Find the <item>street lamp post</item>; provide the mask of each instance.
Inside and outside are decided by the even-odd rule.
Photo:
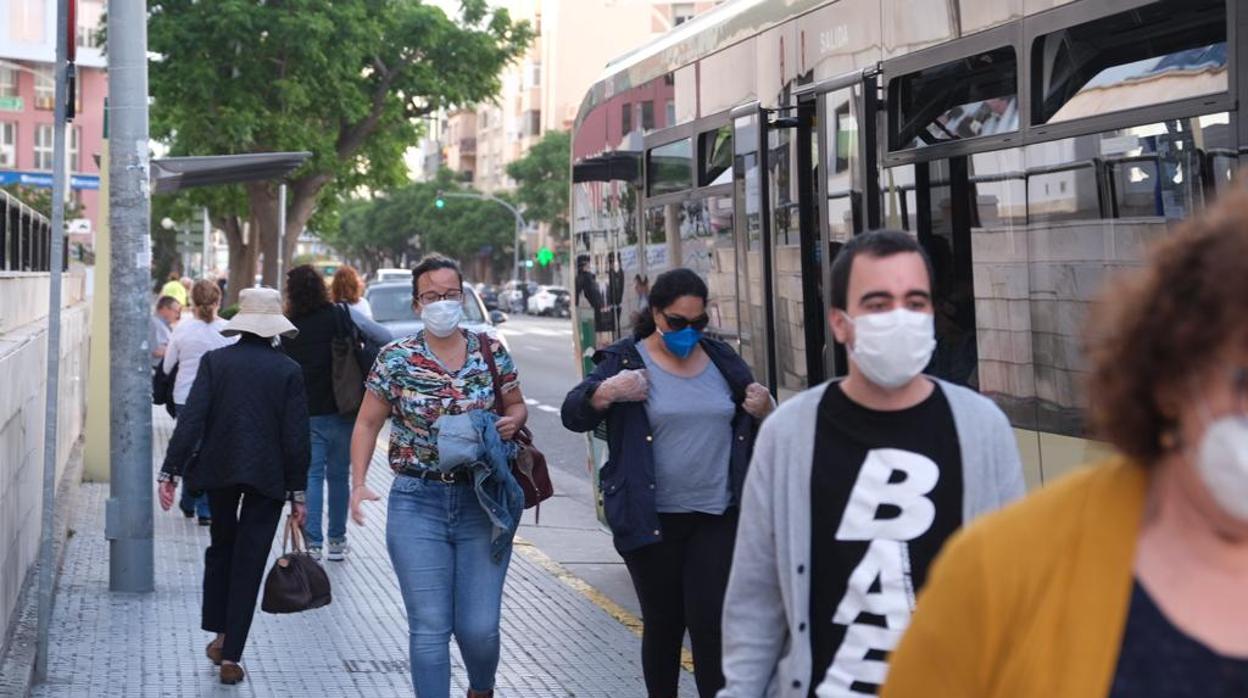
[[[453,192],[439,191],[437,195],[438,199],[447,198],[465,198],[493,202],[501,205],[511,212],[515,219],[515,229],[513,245],[513,278],[520,281],[520,261],[519,257],[520,237],[523,230],[527,229],[527,223],[520,212],[511,204],[490,194],[480,194],[469,192]]]

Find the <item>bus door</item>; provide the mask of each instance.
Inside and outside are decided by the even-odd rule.
[[[756,102],[733,109],[732,115],[734,160],[733,169],[734,226],[736,233],[736,268],[739,331],[738,350],[751,369],[756,381],[776,391],[772,379],[775,374],[774,359],[768,339],[772,334],[772,309],[766,295],[771,283],[770,218],[768,214],[768,174],[760,155],[764,151],[766,114]]]
[[[807,212],[802,221],[804,249],[803,294],[810,301],[806,304],[807,346],[815,348],[806,353],[810,385],[848,372],[845,348],[833,340],[827,326],[826,314],[830,306],[831,263],[848,238],[880,225],[880,206],[876,165],[875,111],[877,107],[877,81],[873,70],[859,71],[808,86],[798,92],[800,125],[798,129],[799,139],[809,139],[809,145],[799,143],[799,153],[810,152],[810,161],[799,167],[801,210]]]
[[[783,400],[823,380],[825,328],[823,313],[821,267],[825,261],[819,250],[820,221],[815,182],[820,146],[815,130],[817,122],[816,99],[807,95],[797,99],[794,105],[769,112],[766,124],[767,162],[767,196],[770,207],[770,225],[772,262],[770,293],[774,330],[771,336],[775,360],[774,384],[778,399]]]

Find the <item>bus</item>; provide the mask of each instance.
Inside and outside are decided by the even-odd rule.
[[[1235,106],[1248,85],[1248,4],[1230,0],[732,0],[613,62],[583,98],[572,136],[571,230],[576,351],[587,374],[595,349],[628,334],[651,279],[678,265],[696,270],[709,283],[711,334],[732,344],[779,400],[846,372],[846,355],[826,330],[830,261],[850,235],[881,227],[909,231],[926,248],[933,262],[938,346],[927,373],[976,389],[1002,407],[1016,431],[1030,488],[1099,456],[1103,447],[1089,438],[1084,421],[1082,326],[1088,305],[1110,272],[1139,264],[1145,247],[1230,186],[1248,141],[1248,125]],[[590,469],[595,475],[607,457],[604,432],[590,436]]]

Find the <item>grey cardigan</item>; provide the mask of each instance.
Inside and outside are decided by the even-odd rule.
[[[733,561],[723,612],[723,667],[726,683],[717,698],[805,697],[810,690],[812,664],[807,624],[809,619],[811,532],[811,506],[809,490],[818,407],[828,383],[803,392],[782,404],[762,425],[745,485]],[[959,440],[963,465],[963,522],[968,522],[1023,495],[1025,486],[1017,444],[1006,415],[990,400],[968,389],[938,380],[950,406]]]

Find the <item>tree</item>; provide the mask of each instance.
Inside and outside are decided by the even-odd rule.
[[[550,131],[522,157],[507,166],[507,174],[518,183],[517,198],[524,206],[526,219],[531,222],[542,222],[549,225],[554,239],[561,241],[566,239],[568,228],[569,193],[570,185],[570,157],[571,139],[568,131]]]
[[[371,199],[350,200],[342,205],[339,227],[322,235],[325,241],[346,256],[360,260],[366,271],[382,266],[387,259],[397,259],[405,255],[409,257],[436,251],[458,260],[470,276],[481,277],[499,272],[511,266],[515,231],[514,217],[502,206],[494,202],[446,196],[444,208],[434,205],[439,192],[472,191],[458,186],[453,172],[443,169],[434,181],[409,184]]]
[[[506,10],[488,8],[485,0],[462,0],[459,21],[453,21],[440,9],[415,0],[293,0],[259,3],[249,0],[151,0],[148,44],[161,58],[151,62],[152,135],[169,143],[172,155],[308,150],[313,158],[289,177],[284,250],[278,250],[276,182],[248,183],[226,197],[231,209],[222,226],[230,243],[230,289],[249,285],[257,254],[262,256],[265,283],[275,283],[278,259],[290,261],[300,233],[310,222],[321,231],[334,221],[336,205],[346,193],[364,188],[382,190],[399,185],[406,177],[402,154],[420,136],[420,119],[446,106],[482,102],[499,93],[501,68],[521,54],[533,36],[527,22],[513,22]],[[243,222],[253,232],[243,245]]]

